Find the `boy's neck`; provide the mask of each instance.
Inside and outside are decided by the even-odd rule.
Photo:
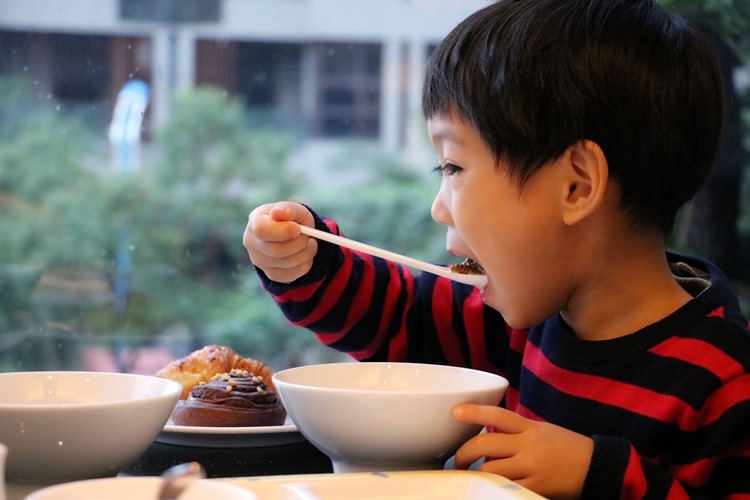
[[[607,340],[631,334],[672,314],[692,298],[679,284],[670,270],[662,240],[653,235],[649,236],[617,242],[611,241],[601,253],[589,275],[591,279],[582,279],[581,283],[574,291],[566,307],[560,314],[582,340]]]

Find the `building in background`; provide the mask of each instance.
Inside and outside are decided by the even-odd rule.
[[[357,0],[65,0],[2,0],[0,8],[0,76],[18,72],[28,75],[38,94],[89,112],[94,120],[108,121],[119,89],[131,78],[148,82],[153,92],[146,128],[157,128],[169,118],[171,93],[178,88],[212,84],[244,99],[250,116],[259,122],[287,128],[306,141],[359,138],[378,140],[386,149],[404,151],[425,146],[419,107],[423,69],[430,50],[464,17],[491,2],[487,0],[382,0],[376,3]]]

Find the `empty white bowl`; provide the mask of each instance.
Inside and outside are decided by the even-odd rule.
[[[303,435],[330,458],[335,472],[360,472],[440,469],[461,444],[480,431],[482,427],[459,422],[452,417],[452,408],[461,402],[497,406],[508,386],[507,380],[497,375],[470,369],[426,364],[379,362],[315,364],[276,372],[273,378],[274,385],[293,421]]]
[[[27,496],[25,500],[70,500],[74,499],[97,500],[118,500],[151,499],[156,500],[163,480],[158,477],[129,477],[127,478],[112,478],[77,481],[41,489]],[[216,480],[203,480],[199,479],[191,482],[187,488],[179,496],[179,500],[204,500],[213,498],[224,500],[254,500],[257,496],[243,488]]]
[[[0,373],[0,441],[8,447],[6,466],[6,481],[14,483],[37,484],[48,484],[116,475],[124,467],[134,461],[147,449],[166,423],[182,390],[181,384],[173,381],[146,375],[94,372],[43,372],[28,372]]]

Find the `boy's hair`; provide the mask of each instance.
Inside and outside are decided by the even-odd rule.
[[[460,117],[476,128],[496,159],[507,161],[510,175],[518,181],[520,189],[535,172],[579,140],[595,141],[605,153],[612,178],[622,188],[621,206],[639,226],[671,231],[678,209],[696,193],[710,170],[721,128],[723,112],[722,77],[709,46],[693,25],[648,0],[501,0],[467,17],[440,43],[429,60],[423,90],[422,109],[427,118],[455,109]]]

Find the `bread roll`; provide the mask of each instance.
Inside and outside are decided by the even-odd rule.
[[[156,376],[176,381],[182,385],[183,389],[181,396],[182,401],[187,399],[193,387],[201,383],[207,383],[212,380],[214,376],[230,372],[235,369],[244,370],[255,375],[262,377],[270,390],[275,391],[272,380],[273,370],[264,363],[250,358],[244,358],[231,348],[213,344],[196,351],[180,359],[173,361],[157,372]]]

